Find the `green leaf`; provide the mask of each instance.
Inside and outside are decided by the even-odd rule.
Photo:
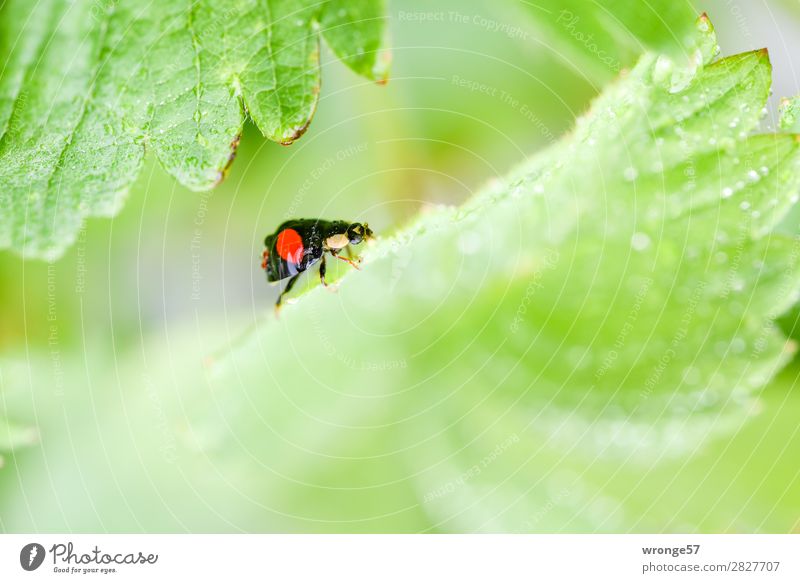
[[[782,98],[780,105],[780,112],[779,125],[782,131],[800,133],[800,97],[796,96],[792,98]],[[784,314],[778,321],[781,328],[789,337],[795,340],[800,340],[800,304],[795,303],[793,307]],[[795,206],[778,227],[778,231],[797,236],[800,222],[800,207]],[[800,191],[794,194],[793,200],[800,198]]]
[[[20,447],[34,444],[39,439],[35,428],[25,425],[15,424],[0,416],[0,452],[9,452]],[[0,455],[0,468],[3,464],[3,457]]]
[[[31,511],[12,499],[3,523],[22,529],[34,512],[37,525],[95,531],[98,516],[117,516],[110,529],[308,531],[722,531],[787,531],[797,515],[796,420],[799,407],[795,381],[785,378],[762,398],[759,392],[795,349],[772,323],[800,288],[798,241],[771,231],[789,207],[800,181],[800,142],[791,134],[753,135],[770,89],[770,63],[764,50],[712,61],[714,41],[706,26],[687,67],[651,53],[604,93],[561,143],[536,156],[462,206],[436,208],[366,250],[363,270],[342,276],[337,295],[313,286],[275,319],[266,305],[254,331],[212,357],[201,350],[236,327],[228,319],[212,337],[199,338],[196,322],[107,366],[107,383],[98,382],[104,363],[86,371],[82,355],[65,368],[74,384],[64,391],[64,404],[48,398],[49,385],[39,382],[36,411],[42,416],[43,458],[19,470],[30,480],[23,493],[44,502]],[[76,479],[73,443],[78,443],[85,471]],[[125,411],[124,431],[117,415],[96,416],[96,410]],[[31,365],[31,375],[46,374],[46,367]],[[59,475],[57,492],[44,476]],[[57,438],[76,428],[69,443]]]
[[[27,424],[21,424],[10,421],[8,411],[11,392],[6,385],[6,380],[4,374],[4,367],[0,367],[0,469],[4,467],[5,462],[2,454],[6,452],[10,452],[21,447],[32,445],[38,441],[38,434],[35,428]]]
[[[584,73],[602,79],[608,79],[636,62],[639,56],[649,48],[672,56],[685,55],[686,48],[692,46],[693,38],[691,23],[697,15],[691,3],[685,0],[648,2],[627,2],[623,0],[596,0],[589,2],[578,0],[536,2],[520,2],[521,7],[531,16],[546,40],[572,66],[581,68]]]
[[[85,217],[114,215],[123,203],[127,189],[139,173],[146,148],[152,149],[165,169],[184,185],[199,191],[218,184],[233,159],[246,112],[268,139],[289,144],[306,131],[320,94],[319,35],[324,36],[338,56],[356,72],[380,82],[386,79],[387,64],[383,48],[385,25],[383,0],[328,0],[324,2],[249,0],[229,5],[208,0],[171,0],[143,5],[133,0],[83,1],[50,0],[36,3],[12,0],[0,6],[0,59],[5,64],[0,77],[0,201],[5,210],[0,217],[0,248],[9,247],[30,257],[56,258],[73,242]]]
[[[780,126],[783,131],[796,133],[800,132],[800,97],[795,97],[793,98],[784,98],[781,100],[780,115]]]
[[[793,301],[800,287],[799,242],[771,231],[790,207],[800,182],[800,144],[794,134],[753,135],[770,90],[771,67],[764,49],[714,61],[713,29],[700,19],[698,46],[687,68],[656,54],[646,54],[635,68],[600,96],[569,137],[458,208],[441,207],[369,250],[363,271],[344,278],[337,296],[316,287],[210,368],[205,380],[210,389],[181,398],[196,405],[187,435],[198,450],[235,464],[237,444],[259,443],[253,464],[269,467],[277,477],[264,479],[283,512],[319,521],[365,520],[365,507],[375,514],[402,513],[408,496],[387,500],[382,485],[411,487],[434,528],[449,530],[522,530],[519,516],[532,516],[563,489],[574,493],[580,484],[578,459],[604,466],[619,460],[645,468],[663,460],[692,455],[715,437],[735,430],[753,414],[756,392],[780,370],[794,350],[773,322]],[[580,509],[593,495],[583,490],[569,511],[580,524]],[[625,523],[609,522],[611,529],[626,528]]]

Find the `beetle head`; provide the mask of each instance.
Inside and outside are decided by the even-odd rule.
[[[366,222],[365,224],[358,223],[352,223],[347,230],[347,235],[350,245],[356,245],[362,242],[373,237],[373,233]]]

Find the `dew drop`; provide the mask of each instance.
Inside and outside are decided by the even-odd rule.
[[[650,245],[651,241],[650,237],[645,233],[641,232],[637,232],[632,235],[631,240],[631,246],[634,250],[639,251],[643,251],[647,249]]]
[[[688,366],[683,371],[683,380],[686,384],[693,385],[697,384],[700,380],[701,375],[700,374],[696,367]]]
[[[476,253],[481,248],[481,237],[477,233],[469,231],[470,232],[462,233],[458,240],[458,247],[460,252],[465,255],[471,255]]]
[[[624,179],[629,182],[633,181],[637,178],[638,174],[637,170],[633,167],[629,167],[624,170],[623,175]]]

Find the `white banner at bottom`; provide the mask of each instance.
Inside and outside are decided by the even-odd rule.
[[[593,581],[685,581],[800,582],[800,536],[796,535],[104,535],[0,535],[0,582],[32,581],[121,582],[134,581],[283,581],[409,582],[481,581],[516,582],[576,580]]]

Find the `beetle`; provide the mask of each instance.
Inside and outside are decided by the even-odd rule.
[[[374,236],[367,223],[348,222],[340,220],[330,221],[319,219],[291,219],[281,224],[274,233],[265,238],[261,266],[266,272],[268,282],[276,282],[290,277],[287,284],[278,297],[275,306],[278,311],[284,296],[288,294],[301,274],[314,264],[320,262],[319,274],[321,283],[326,286],[326,253],[357,268],[361,258],[352,258],[350,245],[357,245]],[[347,251],[347,257],[339,255],[343,250]]]

